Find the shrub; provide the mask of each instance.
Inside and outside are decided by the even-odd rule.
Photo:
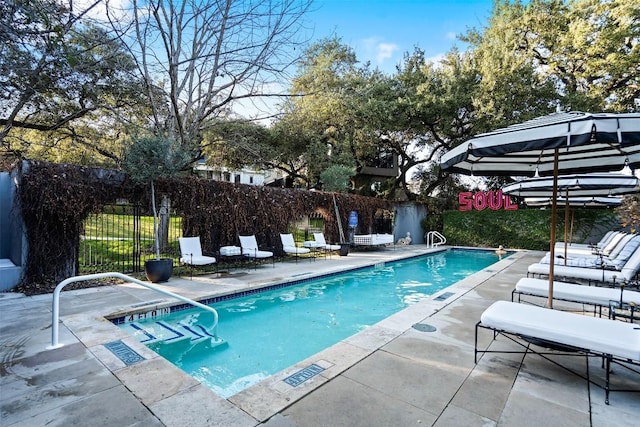
[[[443,214],[443,233],[447,239],[447,243],[451,245],[482,247],[496,247],[502,245],[508,248],[538,250],[548,250],[551,224],[551,210],[522,209],[515,211],[494,211],[489,209],[481,211],[448,211]],[[572,209],[569,213],[573,215],[573,242],[597,241],[600,235],[609,229],[621,227],[613,210],[579,209]],[[564,232],[565,216],[563,208],[558,210],[557,217],[556,235],[558,241],[564,241]]]

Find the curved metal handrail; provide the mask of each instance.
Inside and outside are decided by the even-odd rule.
[[[431,248],[436,247],[440,245],[446,244],[446,237],[437,231],[431,231],[427,233],[426,242],[428,248]],[[435,238],[439,239],[436,243]]]
[[[136,279],[121,273],[113,272],[102,273],[71,277],[59,283],[56,287],[53,294],[52,311],[52,341],[49,349],[62,347],[64,345],[58,343],[59,333],[59,301],[60,293],[65,286],[71,283],[88,280],[93,280],[111,277],[119,278],[125,281],[135,283],[142,286],[156,291],[167,296],[169,296],[202,309],[210,312],[214,315],[213,330],[213,336],[216,341],[220,340],[217,335],[218,317],[217,311],[213,308],[150,284]]]

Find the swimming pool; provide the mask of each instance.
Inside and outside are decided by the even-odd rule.
[[[308,280],[289,286],[278,286],[256,291],[249,295],[210,303],[220,314],[218,332],[227,343],[212,349],[207,340],[182,339],[191,331],[200,336],[206,336],[206,326],[211,324],[211,315],[196,309],[189,309],[127,323],[118,326],[139,337],[142,342],[223,397],[229,397],[262,380],[340,341],[498,261],[500,257],[489,251],[456,249],[374,266],[318,279]],[[163,340],[151,340],[158,328],[176,333]]]

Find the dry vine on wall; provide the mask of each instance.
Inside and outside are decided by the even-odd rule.
[[[224,245],[238,245],[238,234],[255,234],[260,246],[278,248],[280,243],[279,234],[287,231],[289,225],[311,213],[320,212],[325,220],[326,239],[333,241],[340,240],[334,208],[334,196],[339,207],[342,225],[346,231],[349,211],[357,211],[359,216],[359,229],[366,233],[373,231],[376,212],[392,209],[390,203],[385,200],[354,195],[245,185],[199,179],[194,177],[157,180],[156,191],[170,197],[172,205],[182,218],[183,236],[201,236],[203,250],[211,252]],[[122,172],[102,169],[37,162],[23,163],[18,191],[18,199],[25,224],[28,246],[28,258],[23,283],[18,290],[29,294],[51,292],[57,283],[76,274],[78,270],[78,250],[82,224],[90,214],[101,212],[104,206],[121,198],[148,205],[148,190],[132,184]]]

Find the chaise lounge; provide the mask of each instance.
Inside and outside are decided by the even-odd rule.
[[[497,301],[484,311],[480,321],[476,324],[475,337],[475,363],[478,363],[478,356],[487,353],[533,353],[577,375],[595,385],[605,390],[605,403],[608,404],[610,391],[640,391],[625,389],[612,389],[610,380],[611,364],[614,363],[640,374],[636,367],[640,365],[640,335],[637,324],[617,321],[598,317],[594,317],[505,301]],[[591,379],[587,370],[587,377],[547,356],[552,354],[583,355],[602,358],[604,362],[605,376],[604,385]],[[478,334],[480,329],[492,330],[495,339],[499,336],[504,336],[522,347],[522,351],[502,350],[489,350],[490,346],[483,350],[478,350]],[[540,351],[530,344],[541,347]]]
[[[299,256],[305,254],[309,254],[311,250],[309,248],[297,247],[292,234],[291,233],[287,234],[280,234],[281,244],[282,242],[283,253],[294,256],[297,262]]]
[[[324,254],[331,253],[331,251],[337,251],[341,249],[341,245],[327,243],[324,234],[321,232],[313,232],[314,240],[309,240],[304,242],[303,245],[304,247],[314,251],[323,250]]]
[[[628,233],[612,231],[608,231],[598,243],[594,244],[589,244],[567,243],[567,253],[574,255],[589,255],[600,254],[609,255],[610,251],[614,248],[621,238],[622,238]],[[556,242],[555,247],[556,251],[564,251],[565,246],[564,242]]]
[[[193,276],[193,266],[203,266],[216,263],[216,259],[215,257],[203,255],[201,246],[200,237],[196,236],[197,237],[181,237],[178,239],[181,252],[180,263],[184,265],[189,265],[191,269],[191,276]]]
[[[239,238],[241,250],[242,255],[246,257],[254,259],[257,266],[257,261],[260,259],[272,258],[272,264],[273,262],[273,252],[271,251],[261,250],[258,246],[257,241],[255,235],[246,236],[240,235]]]
[[[554,276],[557,278],[562,277],[575,280],[583,280],[589,283],[602,283],[612,285],[631,282],[635,280],[640,268],[640,248],[638,248],[629,258],[619,270],[604,268],[591,268],[570,266],[558,265],[554,265]],[[529,264],[527,276],[548,276],[550,264],[539,263]]]
[[[600,254],[598,255],[578,255],[568,254],[566,257],[561,254],[556,254],[555,261],[555,265],[565,265],[578,267],[597,268],[603,267],[611,269],[620,270],[626,262],[640,246],[640,235],[628,234],[622,238],[616,246],[610,251],[609,255]],[[550,264],[550,255],[548,252],[539,262],[542,264]]]
[[[553,299],[558,300],[594,306],[594,311],[599,308],[600,314],[603,307],[610,307],[612,303],[620,303],[628,305],[634,305],[640,307],[640,292],[614,288],[589,286],[558,281],[554,281],[553,288]],[[530,296],[544,298],[548,298],[549,283],[548,280],[529,278],[521,278],[516,284],[515,288],[512,292],[512,302],[516,299],[521,302],[521,296]]]

